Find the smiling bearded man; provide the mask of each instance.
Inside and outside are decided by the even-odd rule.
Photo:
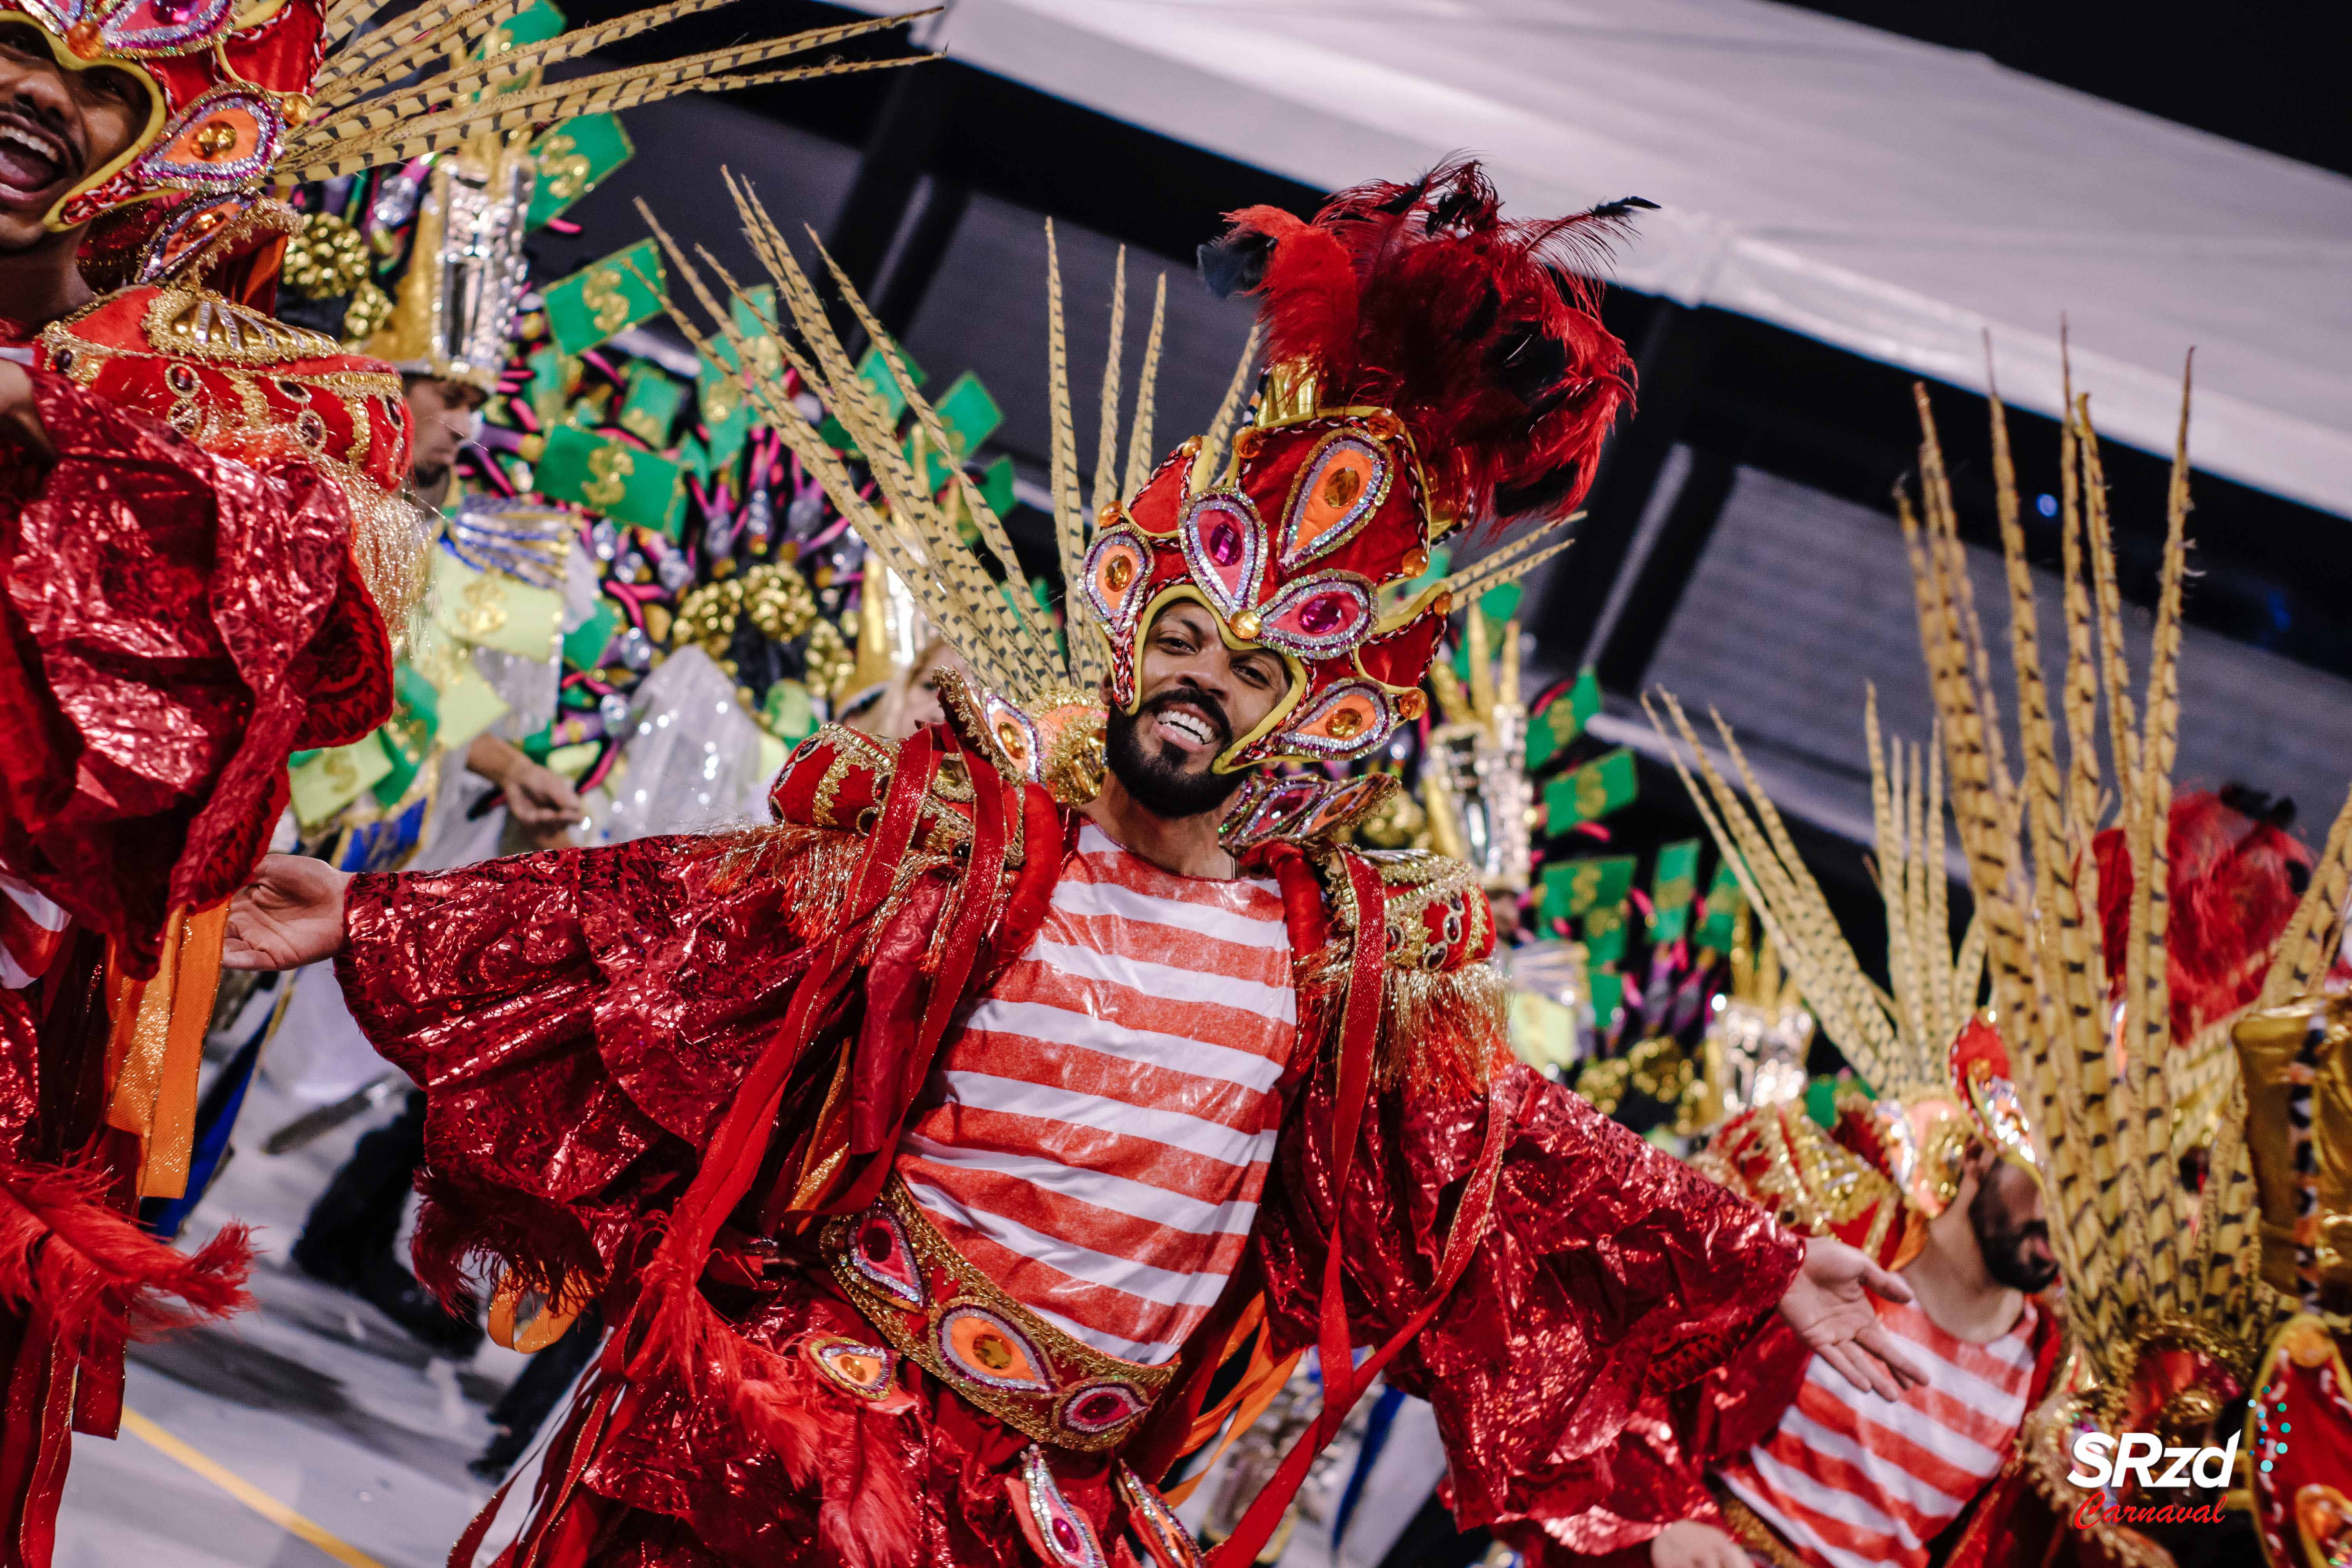
[[[1864,1293],[1910,1294],[1850,1246],[1802,1239],[1506,1058],[1486,900],[1467,868],[1429,856],[1366,856],[1332,837],[1394,782],[1262,773],[1272,759],[1361,756],[1408,718],[1460,578],[1420,585],[1433,538],[1465,518],[1563,515],[1577,500],[1630,371],[1572,267],[1624,209],[1511,224],[1473,165],[1340,194],[1314,223],[1254,208],[1203,261],[1213,279],[1260,293],[1275,365],[1248,429],[1131,461],[1124,499],[1103,493],[1090,548],[1065,486],[1066,649],[958,542],[974,525],[1002,563],[1013,550],[976,489],[945,505],[912,467],[876,459],[886,513],[789,401],[797,384],[750,377],[747,388],[855,523],[966,658],[975,680],[942,679],[949,719],[894,746],[833,726],[803,742],[775,782],[771,828],[520,857],[459,871],[347,878],[319,863],[273,858],[234,907],[227,962],[272,968],[333,955],[354,1016],[428,1097],[419,1275],[452,1287],[467,1256],[504,1265],[500,1302],[518,1327],[598,1300],[614,1332],[546,1459],[534,1517],[503,1561],[558,1568],[1198,1563],[1160,1486],[1316,1345],[1328,1394],[1322,1417],[1220,1553],[1250,1563],[1348,1405],[1382,1369],[1436,1404],[1466,1522],[1578,1512],[1607,1487],[1595,1464],[1644,1393],[1696,1376],[1772,1316],[1890,1397],[1906,1376]],[[898,449],[897,407],[824,379],[851,374],[815,292],[747,203],[812,358],[798,368],[869,455]]]

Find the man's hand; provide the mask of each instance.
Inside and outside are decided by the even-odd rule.
[[[11,359],[0,358],[0,437],[21,446],[43,460],[53,460],[56,455],[39,418],[34,399],[32,384],[26,368]]]
[[[561,774],[532,761],[518,748],[501,738],[487,734],[478,737],[467,749],[467,769],[498,785],[514,823],[537,848],[559,847],[568,843],[567,830],[584,822],[587,808],[569,781]]]
[[[1670,1524],[1650,1542],[1650,1561],[1654,1568],[1753,1568],[1748,1552],[1725,1532],[1702,1521],[1687,1520]]]
[[[522,831],[542,848],[560,846],[567,830],[580,824],[586,816],[586,806],[569,781],[550,768],[526,761],[502,782],[502,789],[508,810]]]
[[[312,858],[272,854],[265,857],[250,882],[231,899],[222,960],[223,967],[234,970],[287,970],[329,958],[341,952],[345,941],[345,896],[351,875]]]
[[[1816,1353],[1854,1385],[1893,1401],[1927,1379],[1900,1346],[1898,1339],[1881,1325],[1869,1298],[1872,1294],[1903,1303],[1912,1300],[1910,1288],[1896,1276],[1874,1264],[1860,1250],[1832,1238],[1817,1237],[1809,1240],[1804,1265],[1778,1304],[1781,1316]]]

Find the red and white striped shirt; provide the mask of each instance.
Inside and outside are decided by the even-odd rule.
[[[1083,1342],[1113,1356],[1154,1364],[1171,1359],[1223,1289],[1251,1230],[1279,1125],[1281,1080],[1296,1035],[1295,990],[1281,897],[1272,880],[1209,880],[1175,876],[1141,861],[1091,825],[1084,826],[1034,941],[945,1047],[899,1145],[897,1167],[916,1203],[958,1252],[1017,1300]]]
[[[6,872],[0,869],[0,989],[26,989],[41,978],[61,947],[70,918],[62,908]]]
[[[1773,1435],[1723,1468],[1718,1477],[1727,1489],[1772,1526],[1807,1563],[1822,1568],[1923,1568],[1928,1542],[1967,1506],[2000,1469],[2022,1423],[2033,1368],[2036,1309],[2030,1300],[2011,1332],[1987,1344],[1961,1341],[1939,1328],[1914,1305],[1878,1303],[1880,1321],[1903,1340],[1928,1380],[1893,1403],[1855,1388],[1817,1356]]]

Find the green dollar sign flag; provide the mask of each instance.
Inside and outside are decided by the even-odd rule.
[[[1570,690],[1552,699],[1529,724],[1526,744],[1526,764],[1530,773],[1540,769],[1580,735],[1600,707],[1600,692],[1594,669],[1587,666]]]
[[[1652,890],[1653,910],[1650,924],[1652,941],[1662,943],[1678,940],[1687,931],[1691,906],[1695,899],[1699,842],[1696,838],[1662,845],[1656,856]]]
[[[667,275],[656,244],[649,238],[594,263],[544,290],[544,308],[554,345],[562,354],[577,355],[601,345],[618,333],[662,313],[667,291]]]

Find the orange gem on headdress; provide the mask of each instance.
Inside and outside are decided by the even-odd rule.
[[[87,18],[74,24],[67,30],[66,40],[68,47],[78,58],[87,60],[96,59],[105,51],[100,24]]]
[[[1407,551],[1400,564],[1400,569],[1402,575],[1408,578],[1417,577],[1427,569],[1429,559],[1428,552],[1417,544]]]
[[[207,121],[197,130],[191,142],[197,156],[207,161],[214,161],[235,152],[241,139],[236,125],[225,118],[215,118]]]
[[[1125,555],[1117,555],[1109,561],[1106,569],[1106,583],[1113,593],[1123,593],[1133,580],[1135,568],[1132,559]]]
[[[1417,721],[1425,710],[1426,700],[1421,689],[1413,689],[1399,694],[1396,700],[1397,711],[1404,721]]]
[[[1352,707],[1339,709],[1331,715],[1326,725],[1326,731],[1333,738],[1343,741],[1351,739],[1361,731],[1366,721],[1362,714]]]

